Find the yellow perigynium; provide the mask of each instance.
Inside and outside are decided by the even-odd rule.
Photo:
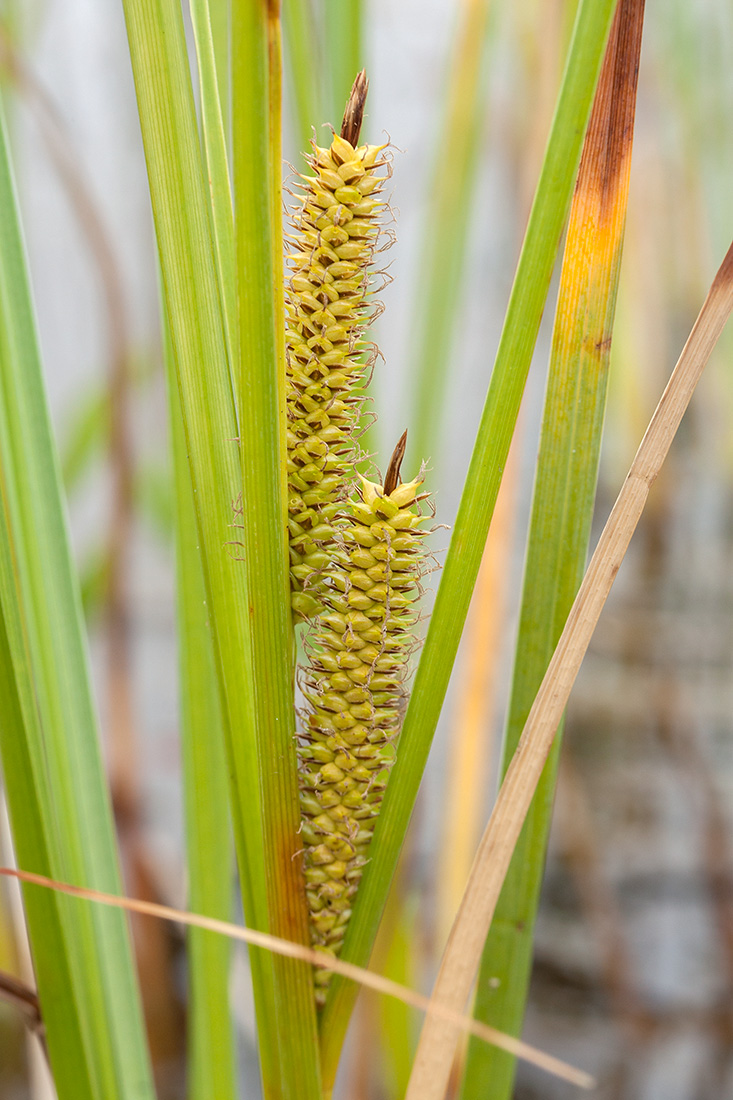
[[[422,477],[388,491],[361,476],[359,499],[349,505],[341,535],[341,546],[329,574],[329,584],[322,594],[322,609],[315,621],[304,685],[307,708],[307,728],[300,738],[301,804],[306,883],[313,946],[336,955],[341,947],[395,750],[405,705],[409,658],[415,643],[413,631],[417,616],[414,609],[424,557],[418,503]],[[316,998],[322,1005],[329,978],[328,971],[315,971]]]
[[[367,345],[362,337],[375,309],[369,289],[369,273],[373,269],[379,233],[379,214],[385,203],[379,197],[385,180],[383,146],[355,145],[336,133],[329,148],[315,146],[310,163],[315,175],[304,178],[301,206],[293,218],[288,263],[292,274],[286,284],[287,430],[288,505],[292,604],[297,619],[309,617],[319,611],[319,591],[329,565],[335,518],[354,485],[354,462],[358,455],[356,428],[362,398],[358,392],[369,369],[363,360]],[[348,106],[343,130],[358,134],[366,88],[365,78],[356,90],[360,95],[357,124]]]

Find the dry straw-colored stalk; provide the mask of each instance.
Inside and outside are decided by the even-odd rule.
[[[161,904],[133,899],[75,886],[34,873],[0,866],[0,875],[15,878],[23,882],[108,906],[217,933],[273,953],[300,960],[341,975],[381,994],[393,997],[421,1011],[426,1011],[429,999],[379,974],[276,936],[215,918],[172,908]],[[451,1023],[558,1077],[584,1088],[590,1088],[595,1083],[589,1075],[523,1042],[465,1016],[437,1007],[436,1012]]]
[[[404,709],[409,657],[414,647],[415,603],[424,558],[420,508],[422,477],[400,485],[399,471],[406,444],[406,432],[397,446],[382,486],[362,477],[359,497],[345,510],[340,549],[332,551],[328,588],[322,591],[323,608],[315,621],[315,631],[308,643],[309,663],[303,681],[307,707],[306,727],[300,738],[302,836],[305,843],[305,870],[313,947],[337,955],[341,947],[394,755]],[[330,973],[318,970],[315,977],[317,1002],[323,1004]]]
[[[310,617],[320,609],[319,592],[330,563],[338,514],[355,481],[354,463],[358,455],[356,428],[362,398],[358,392],[369,370],[365,330],[377,310],[368,288],[380,234],[380,215],[386,204],[379,198],[390,169],[382,146],[358,145],[368,83],[362,71],[354,83],[340,132],[326,149],[313,143],[313,156],[308,159],[314,176],[302,177],[302,201],[293,219],[288,262],[291,274],[285,289],[287,378],[289,526],[292,602],[296,619]]]
[[[476,856],[462,904],[448,940],[421,1037],[406,1100],[442,1100],[446,1090],[458,1035],[457,1029],[443,1020],[434,1009],[463,1011],[474,982],[482,950],[511,857],[572,688],[599,617],[641,515],[651,487],[657,477],[699,379],[733,307],[733,244],[720,268],[643,439],[596,548],[530,713]]]
[[[443,942],[447,937],[459,905],[485,818],[485,794],[489,778],[493,744],[491,729],[499,678],[499,657],[508,611],[508,575],[510,570],[517,496],[520,438],[515,435],[503,478],[472,601],[466,628],[466,658],[462,666],[455,710],[451,718],[450,753],[448,761],[443,833],[438,874],[438,909],[436,923],[438,941]]]

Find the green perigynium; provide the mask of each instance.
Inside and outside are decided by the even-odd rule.
[[[315,146],[309,162],[315,175],[303,178],[301,207],[293,218],[288,261],[291,273],[285,292],[287,380],[289,527],[292,604],[297,619],[311,616],[320,609],[319,595],[330,560],[336,518],[353,488],[358,450],[355,433],[362,399],[358,391],[366,374],[364,332],[375,311],[369,288],[369,272],[373,270],[379,232],[379,214],[386,204],[378,196],[387,177],[383,146],[357,145],[367,83],[361,73],[348,104],[341,135],[335,135],[329,149]]]
[[[306,883],[313,946],[336,955],[340,950],[391,765],[405,707],[409,657],[414,647],[415,603],[424,561],[420,508],[422,478],[397,486],[397,473],[384,487],[360,477],[359,497],[346,508],[339,549],[333,557],[327,588],[321,594],[323,604],[308,645],[309,660],[304,679],[306,729],[300,736],[301,803]],[[318,970],[315,977],[317,1001],[322,1004],[330,973]]]

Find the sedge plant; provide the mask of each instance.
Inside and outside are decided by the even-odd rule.
[[[625,203],[635,68],[643,6],[638,0],[580,0],[547,146],[460,505],[422,654],[415,659],[425,544],[424,471],[402,482],[405,436],[377,479],[358,449],[368,375],[367,328],[376,311],[371,289],[388,168],[383,147],[361,141],[366,79],[357,77],[340,132],[322,146],[314,141],[286,240],[282,214],[281,14],[278,0],[190,1],[200,112],[197,108],[179,0],[123,0],[157,242],[175,481],[182,720],[190,906],[217,919],[231,914],[231,850],[237,861],[245,920],[250,929],[296,945],[296,951],[250,952],[263,1094],[267,1100],[323,1100],[331,1095],[357,987],[352,977],[313,962],[368,963],[449,680],[498,492],[585,142],[566,255],[532,525],[521,634],[537,659],[519,653],[506,754],[523,809],[506,808],[516,832],[525,808],[514,748],[580,580],[593,494]],[[0,746],[16,851],[24,870],[110,895],[122,891],[84,648],[77,579],[72,568],[55,447],[47,413],[5,130],[0,131],[0,693],[5,721]],[[60,1098],[146,1100],[154,1095],[129,937],[121,912],[45,891],[38,883],[26,886],[26,914],[54,1080]],[[237,1095],[232,1018],[226,999],[230,951],[208,928],[190,930],[189,1096],[194,1100],[229,1100]],[[344,85],[343,62],[361,54],[361,4],[351,1],[327,27],[329,73],[315,75],[291,33],[291,84],[314,109]],[[409,1089],[417,1096],[444,1094],[457,1026],[443,1011],[430,1014]],[[506,909],[513,920],[517,895],[536,903],[552,780],[550,773],[517,851],[528,853],[509,873]],[[477,998],[477,1016],[517,1032],[529,958],[529,935],[512,945],[505,981],[510,1007]],[[513,1061],[504,1054],[488,1076],[472,1046],[463,1096],[507,1097]],[[462,966],[453,936],[435,997],[444,1005],[446,985],[465,1001],[475,955]],[[552,556],[541,553],[550,519],[572,500],[576,522],[572,556],[561,560],[566,528],[551,522]],[[458,146],[460,169],[470,181],[476,160],[465,125]],[[497,923],[488,940],[483,968],[493,977],[503,932]],[[564,403],[573,409],[571,431],[559,438],[554,419]],[[289,1],[293,25],[310,28],[307,5]],[[548,587],[551,614],[538,611],[533,582]],[[464,99],[476,94],[479,58],[474,55]],[[436,403],[428,399],[423,433],[435,432]],[[485,5],[475,4],[476,27],[486,26]],[[460,256],[467,226],[462,217],[455,243]],[[443,348],[450,319],[437,317]],[[444,233],[435,262],[453,247]]]

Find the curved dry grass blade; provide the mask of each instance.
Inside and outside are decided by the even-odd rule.
[[[461,1011],[468,999],[505,875],[564,710],[594,630],[647,499],[704,368],[733,307],[733,244],[727,253],[643,439],[596,548],[558,644],[533,705],[476,856],[464,898],[445,951],[421,1037],[406,1100],[439,1100],[444,1096],[458,1034],[456,1029],[439,1020],[432,1006]]]
[[[33,1033],[37,1034],[47,1056],[43,1024],[38,993],[26,983],[11,974],[0,970],[0,1000],[15,1007],[20,1014],[26,1027]]]
[[[141,901],[80,888],[33,873],[0,866],[0,874],[65,894],[125,910],[215,932],[284,957],[306,962],[341,975],[381,994],[393,997],[422,1011],[428,1010],[429,999],[400,984],[371,971],[326,955],[296,942],[213,918],[187,912],[156,903]],[[456,1011],[437,1006],[432,1010],[452,1025],[484,1039],[505,1049],[551,1074],[584,1088],[591,1088],[596,1084],[590,1075],[513,1037],[506,1036]]]

